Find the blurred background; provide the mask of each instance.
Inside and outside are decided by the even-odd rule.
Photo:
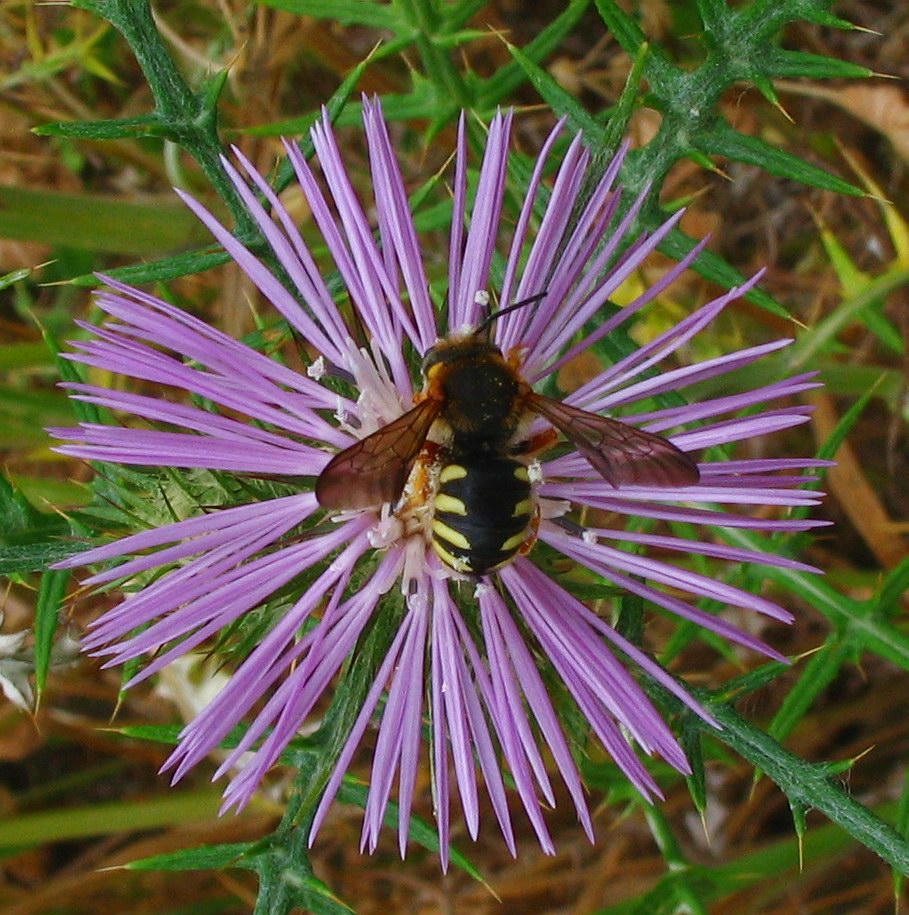
[[[808,454],[848,426],[819,516],[835,521],[809,544],[804,558],[826,570],[825,581],[862,620],[883,612],[894,628],[904,630],[909,532],[907,349],[909,326],[909,95],[909,6],[897,0],[851,0],[833,8],[863,30],[844,31],[796,22],[783,31],[781,45],[862,65],[883,76],[864,80],[778,82],[778,105],[744,84],[725,92],[721,110],[731,125],[862,187],[869,196],[852,197],[774,177],[756,166],[718,160],[715,172],[689,159],[674,165],[660,199],[691,206],[681,226],[745,275],[768,265],[764,287],[793,319],[741,301],[697,356],[782,336],[799,335],[828,386],[815,396],[812,423],[767,443],[767,454]],[[42,427],[73,423],[47,338],[59,342],[74,334],[74,318],[93,319],[88,276],[94,271],[143,264],[206,247],[209,238],[170,190],[177,185],[219,207],[199,166],[175,145],[154,137],[104,139],[37,135],[31,129],[52,122],[143,117],[153,106],[149,88],[129,45],[105,20],[71,6],[0,0],[0,447],[5,475],[0,545],[14,545],[17,519],[52,530],[60,516],[90,500],[90,468],[52,453]],[[179,723],[199,709],[224,673],[198,664],[174,665],[156,681],[119,696],[120,674],[76,657],[74,643],[86,621],[113,604],[114,595],[69,594],[36,711],[28,711],[36,684],[28,630],[38,603],[64,600],[27,569],[4,580],[0,667],[0,909],[5,913],[244,913],[254,908],[256,875],[240,870],[174,872],[124,868],[127,863],[193,845],[244,841],[274,828],[290,775],[277,771],[259,800],[240,816],[216,817],[220,794],[203,766],[173,791],[157,772],[169,748],[108,729],[115,710],[117,726]],[[463,834],[454,839],[483,873],[485,884],[456,869],[441,878],[436,857],[417,848],[402,865],[390,832],[374,857],[359,856],[360,809],[336,806],[313,853],[314,873],[359,913],[656,913],[674,862],[697,890],[690,911],[804,913],[894,911],[894,879],[889,867],[821,817],[808,814],[803,844],[798,840],[785,796],[743,761],[716,747],[707,768],[709,804],[702,822],[683,781],[667,782],[667,801],[652,813],[626,799],[597,807],[596,760],[590,761],[598,845],[588,844],[567,806],[548,817],[559,855],[543,857],[527,830],[513,862],[490,827],[473,847]],[[388,32],[380,26],[326,13],[331,3],[262,5],[240,0],[174,0],[154,3],[158,31],[189,85],[197,87],[219,70],[228,73],[219,106],[221,132],[267,174],[281,155],[280,135],[301,136],[318,108]],[[788,748],[808,761],[860,759],[842,777],[852,795],[894,822],[903,796],[909,733],[909,674],[892,660],[897,649],[858,643],[808,601],[790,593],[782,598],[798,621],[762,635],[793,658],[825,645],[824,688],[791,713],[791,729],[774,718],[803,669],[800,665],[739,705],[739,711],[762,728],[777,724]],[[573,2],[577,20],[539,66],[594,116],[616,103],[632,64],[591,5]],[[429,134],[424,112],[407,109],[407,96],[419,83],[417,51],[406,45],[366,66],[355,89],[386,96],[404,172],[417,188],[445,165],[454,145],[451,125]],[[555,0],[500,0],[474,4],[471,39],[445,50],[462,74],[487,79],[513,62],[506,41],[524,48],[570,6]],[[234,336],[248,334],[268,311],[239,270],[229,265],[167,282],[170,296]],[[685,70],[704,60],[703,29],[695,0],[625,0],[647,36]],[[508,98],[517,109],[516,146],[533,154],[555,119],[530,82],[522,80]],[[718,288],[690,272],[646,318],[642,333],[654,334],[716,293]],[[695,643],[674,660],[674,670],[696,685],[718,685],[743,671],[732,660]],[[339,119],[344,157],[364,188],[369,171],[355,113]],[[644,146],[657,131],[661,115],[643,105],[628,124],[633,145]],[[293,184],[282,197],[302,225],[309,214]],[[648,635],[657,645],[672,633],[663,620]],[[419,812],[432,815],[427,781]],[[442,244],[433,267],[445,267]]]

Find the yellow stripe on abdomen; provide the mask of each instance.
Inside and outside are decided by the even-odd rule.
[[[471,547],[469,540],[460,532],[455,530],[437,518],[433,520],[432,527],[434,534],[457,548],[470,551]]]
[[[472,571],[469,561],[465,558],[455,556],[445,549],[437,539],[433,538],[432,542],[432,546],[435,552],[446,565],[458,572],[464,573],[468,573]]]
[[[462,500],[440,492],[435,498],[434,503],[435,510],[439,512],[463,516],[467,516],[467,508],[465,504]]]
[[[443,484],[467,477],[467,469],[462,466],[455,464],[449,464],[442,469],[439,478],[439,483]]]
[[[524,529],[519,533],[509,538],[503,542],[500,548],[500,551],[506,553],[512,553],[518,549],[527,537],[527,529]]]

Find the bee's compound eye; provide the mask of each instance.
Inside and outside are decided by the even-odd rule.
[[[423,375],[425,376],[431,368],[442,360],[441,349],[441,342],[435,344],[427,350],[422,360],[421,369]]]

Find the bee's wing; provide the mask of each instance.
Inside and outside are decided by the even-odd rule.
[[[680,487],[695,485],[700,479],[699,469],[692,459],[665,438],[633,427],[616,420],[585,411],[556,400],[531,392],[527,397],[526,406],[545,419],[566,436],[578,449],[595,470],[609,483],[617,487],[624,485]]]
[[[316,483],[315,492],[317,500],[322,507],[333,509],[362,509],[396,501],[401,494],[414,462],[440,409],[440,403],[432,400],[424,400],[406,413],[333,457],[322,471]]]

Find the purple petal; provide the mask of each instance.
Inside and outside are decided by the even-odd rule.
[[[412,625],[414,617],[427,611],[419,606],[410,610],[401,625],[377,673],[375,681],[353,726],[317,809],[310,829],[309,844],[312,844],[323,822],[328,809],[331,804],[368,724],[384,688],[399,659],[404,642]]]
[[[404,329],[415,343],[418,339],[409,316],[399,299],[395,285],[388,277],[365,214],[352,186],[336,143],[327,110],[323,109],[323,118],[311,127],[311,137],[346,238],[346,244],[331,253],[340,264],[349,256],[354,266],[349,275],[354,285],[351,290],[357,289],[364,298],[356,300],[360,314],[369,313],[374,317],[373,335],[390,365],[398,390],[405,394],[411,393],[411,382],[401,346]],[[331,238],[325,236],[331,247]],[[377,205],[385,205],[381,199]],[[314,216],[316,209],[312,202]]]
[[[591,543],[576,537],[572,537],[553,525],[545,523],[540,528],[540,538],[566,555],[578,560],[589,568],[617,570],[651,579],[656,582],[766,615],[779,621],[789,623],[793,618],[791,614],[772,602],[711,578],[655,560],[611,548],[599,543]]]
[[[317,347],[320,352],[333,363],[340,365],[344,362],[343,352],[329,339],[269,270],[244,246],[231,235],[201,203],[179,189],[174,189],[176,193],[208,229],[271,304],[275,306],[290,324]]]
[[[299,521],[304,520],[316,507],[315,496],[309,492],[298,495],[230,508],[145,531],[120,539],[109,544],[86,551],[55,564],[54,568],[68,568],[92,564],[187,538],[225,529],[248,520],[262,516],[267,516],[276,511],[280,512],[287,508],[299,512]]]
[[[237,798],[241,806],[250,796],[267,768],[297,731],[334,678],[356,643],[382,595],[392,586],[400,571],[401,553],[393,550],[386,554],[367,586],[339,605],[340,591],[336,588],[319,624],[296,644],[279,653],[280,645],[265,645],[243,664],[226,688],[185,731],[178,749],[167,763],[168,768],[181,761],[174,778],[178,778],[219,743],[239,719],[286,670],[292,671],[257,715],[238,745],[227,757],[213,776],[218,778],[234,766],[276,720],[282,720],[282,741],[273,735],[257,752],[253,762],[245,765],[238,778]]]
[[[480,596],[480,604],[484,617],[484,625],[491,633],[495,631],[495,638],[508,652],[525,698],[548,745],[574,803],[582,826],[592,842],[593,830],[579,775],[548,693],[525,642],[498,593],[490,589],[482,589]]]
[[[534,168],[527,186],[521,211],[514,233],[506,264],[505,273],[500,294],[502,306],[520,301],[521,292],[514,293],[517,274],[521,266],[521,256],[527,237],[527,233],[542,178],[543,169],[550,153],[565,123],[565,118],[561,118],[556,124],[545,141],[537,157]],[[503,317],[495,326],[494,338],[502,350],[506,351],[516,344],[521,337],[528,320],[527,315],[519,310]],[[521,271],[520,288],[524,288],[524,278],[528,272],[526,268]],[[535,247],[542,243],[538,231],[533,243]]]
[[[562,256],[556,260],[548,285],[550,292],[549,302],[556,307],[550,311],[553,315],[567,311],[564,304],[573,288],[577,292],[590,282],[590,270],[584,275],[585,269],[602,242],[605,233],[615,214],[621,199],[621,189],[614,189],[614,183],[629,148],[629,143],[625,140],[617,150],[590,197],[570,237],[562,247]],[[564,207],[573,211],[576,200],[565,197],[558,199],[554,193],[550,200],[549,207]],[[538,328],[545,327],[545,315],[539,315],[536,319]],[[536,279],[536,285],[542,285],[544,279],[540,277]],[[525,288],[529,291],[534,287],[527,283]]]
[[[547,376],[557,372],[570,361],[585,352],[644,307],[660,295],[685,272],[706,246],[708,239],[703,239],[682,260],[663,275],[660,279],[627,305],[623,306],[617,314],[603,322],[598,328],[569,349],[553,363],[541,369],[532,377],[532,381],[536,382]]]
[[[677,391],[683,387],[721,375],[736,372],[760,358],[791,344],[791,340],[785,339],[754,347],[666,372],[624,388],[611,395],[600,396],[599,387],[604,375],[610,379],[611,372],[604,373],[580,391],[573,394],[570,401],[593,412],[610,409],[623,404],[630,404],[666,391]],[[623,384],[635,375],[633,370],[628,377],[620,376],[607,389]]]
[[[445,583],[432,578],[433,605],[432,626],[432,641],[439,646],[438,655],[441,671],[441,689],[456,778],[468,832],[475,840],[479,827],[479,813],[477,789],[470,739],[468,735],[468,712],[466,706],[464,679],[467,675],[456,634],[451,621],[451,600]]]
[[[593,316],[599,312],[607,300],[643,262],[675,227],[685,213],[682,209],[668,219],[655,231],[635,247],[633,254],[629,251],[611,268],[606,276],[596,282],[596,289],[585,302],[582,298],[593,284],[594,279],[613,256],[609,242],[599,253],[589,269],[587,284],[577,289],[565,304],[563,310],[566,320],[551,323],[546,329],[528,360],[529,365],[536,359],[549,361],[554,354],[562,350]],[[630,226],[644,200],[649,189],[645,189],[629,210],[613,237],[617,242]]]
[[[689,539],[605,528],[587,528],[598,537],[611,539],[623,542],[638,543],[662,549],[667,549],[689,554],[704,555],[740,563],[753,563],[809,573],[820,573],[820,570],[812,566],[769,552],[736,548],[724,545]],[[773,543],[767,543],[768,550],[773,549]]]
[[[131,685],[147,678],[171,660],[180,656],[212,634],[232,622],[244,612],[256,606],[293,578],[323,559],[344,542],[354,538],[347,551],[357,557],[364,551],[366,542],[363,532],[367,526],[363,518],[358,518],[328,535],[260,557],[228,572],[213,582],[206,578],[195,586],[173,595],[169,606],[159,600],[140,614],[135,607],[120,625],[131,623],[130,631],[157,617],[156,622],[125,641],[96,653],[115,654],[104,666],[111,666],[160,648],[184,635],[188,636],[147,666],[130,681]],[[291,610],[257,650],[274,639],[280,639],[288,626],[292,632],[302,623]],[[208,590],[200,594],[197,585],[208,582]],[[113,637],[112,633],[104,633],[105,642]]]
[[[647,424],[643,427],[652,432],[660,432],[671,427],[697,421],[726,413],[736,412],[773,399],[793,396],[822,386],[820,383],[808,381],[817,373],[806,373],[786,380],[738,394],[709,399],[683,406],[652,411],[645,414],[623,415],[623,421],[636,425]]]
[[[668,750],[668,758],[678,759],[680,751],[671,749],[673,739],[667,728],[640,689],[609,653],[608,649],[590,631],[564,625],[553,616],[556,604],[561,601],[562,591],[549,578],[525,575],[526,569],[535,569],[530,563],[520,560],[500,573],[519,610],[545,653],[606,749],[645,797],[659,793],[655,783],[631,751],[615,722],[615,715],[645,747],[659,745]]]
[[[711,526],[772,531],[801,531],[829,525],[829,521],[813,520],[799,518],[780,520],[762,518],[696,508],[681,508],[673,506],[657,505],[623,500],[620,496],[620,491],[616,491],[616,497],[589,497],[585,501],[590,506],[624,515],[687,523],[713,525]]]
[[[509,111],[506,115],[497,114],[490,125],[463,255],[459,252],[455,255],[461,257],[456,299],[449,289],[449,327],[453,330],[477,324],[478,308],[475,298],[477,292],[488,291],[488,272],[497,237],[504,189],[512,115]]]
[[[455,162],[455,173],[453,189],[453,203],[448,262],[449,281],[448,286],[448,303],[461,303],[461,280],[464,250],[464,236],[467,194],[467,154],[465,115],[463,110],[459,118]],[[452,329],[457,329],[460,315],[455,315],[456,320],[449,319],[449,324]]]
[[[132,325],[109,324],[102,328],[87,327],[96,340],[74,342],[83,352],[64,354],[65,358],[131,377],[172,386],[210,399],[219,405],[253,417],[283,430],[341,445],[351,440],[315,413],[316,408],[336,408],[345,402],[312,382],[305,384],[301,378],[297,386],[306,392],[285,391],[272,382],[261,364],[247,365],[248,352],[239,352],[194,338],[192,332],[169,322],[165,328],[153,328],[165,319],[144,320],[149,313],[130,306]],[[215,368],[207,372],[191,367],[159,350],[131,340],[133,335],[148,338],[149,342],[173,347],[176,352]],[[119,298],[113,304],[103,293],[96,301],[109,311],[122,311]],[[141,324],[153,324],[152,330],[141,329]]]
[[[450,825],[450,800],[448,767],[446,703],[444,699],[445,683],[442,670],[441,647],[439,640],[434,637],[430,639],[430,684],[431,694],[430,701],[432,732],[432,768],[431,772],[434,813],[439,837],[440,861],[443,873],[447,872],[449,857]]]
[[[210,437],[82,423],[77,429],[47,429],[53,437],[80,440],[83,444],[63,445],[52,449],[59,453],[84,459],[145,466],[162,466],[212,469],[259,474],[302,475],[317,475],[328,461],[329,455],[325,452],[286,440],[287,447],[280,448],[256,442],[221,441]]]
[[[515,312],[510,316],[513,324],[521,323],[520,336],[514,340],[524,346],[534,338],[534,329],[542,317],[561,304],[559,297],[561,291],[553,281],[552,268],[561,241],[571,218],[574,203],[580,190],[590,157],[589,151],[582,144],[579,134],[572,141],[563,158],[537,234],[527,258],[517,292],[518,300],[547,291],[548,295],[531,311]],[[521,253],[513,250],[512,258]],[[503,300],[503,304],[511,304]]]
[[[293,249],[292,255],[279,240],[279,250],[275,251],[282,259],[301,294],[302,299],[311,310],[325,333],[337,340],[344,340],[351,335],[349,329],[337,308],[314,260],[292,218],[268,183],[258,172],[237,146],[232,146],[233,152],[258,190],[268,201]],[[245,198],[249,196],[242,181],[232,168],[227,169]],[[261,210],[256,220],[261,217]]]
[[[429,295],[429,287],[408,202],[406,189],[390,140],[378,97],[371,99],[363,98],[363,113],[377,203],[377,212],[386,256],[392,255],[403,276],[417,328],[416,344],[419,352],[425,352],[438,337],[435,309]]]
[[[414,615],[408,617],[408,629],[384,708],[378,739],[373,755],[372,773],[362,832],[361,847],[373,852],[377,845],[383,819],[387,809],[394,775],[400,764],[402,785],[399,797],[399,840],[401,855],[405,854],[416,762],[412,737],[419,734],[423,672],[423,653],[428,622],[428,612],[421,606]],[[402,763],[406,745],[409,758],[406,774]]]
[[[646,673],[705,721],[718,727],[711,715],[668,673],[643,652],[600,619],[595,613],[566,591],[558,586],[541,571],[525,560],[521,560],[521,566],[530,570],[524,572],[538,592],[548,594],[549,602],[557,601],[559,614],[567,612],[570,628],[582,638],[582,643],[589,645],[591,629],[601,634]],[[639,738],[644,749],[658,749],[670,763],[685,772],[689,771],[687,760],[663,721],[648,702],[646,707],[636,709],[637,714],[646,713],[645,720],[650,719],[646,726],[641,725],[642,734]],[[628,676],[607,650],[601,654],[601,658],[609,658],[618,674]],[[558,620],[558,614],[550,610],[552,620]],[[631,678],[627,682],[634,688],[638,688]],[[639,725],[631,723],[631,729],[636,731]]]
[[[262,389],[268,398],[274,398],[290,411],[304,403],[322,407],[333,407],[335,395],[307,377],[301,375],[159,299],[125,285],[100,273],[98,278],[122,294],[115,296],[103,291],[97,294],[96,301],[101,309],[125,322],[118,331],[159,343],[165,343],[176,351],[221,373],[236,385],[238,376],[242,376],[244,387],[252,385],[254,390]],[[308,399],[302,400],[283,391],[283,386],[296,394],[303,394]],[[99,330],[90,325],[83,325],[93,334]]]

